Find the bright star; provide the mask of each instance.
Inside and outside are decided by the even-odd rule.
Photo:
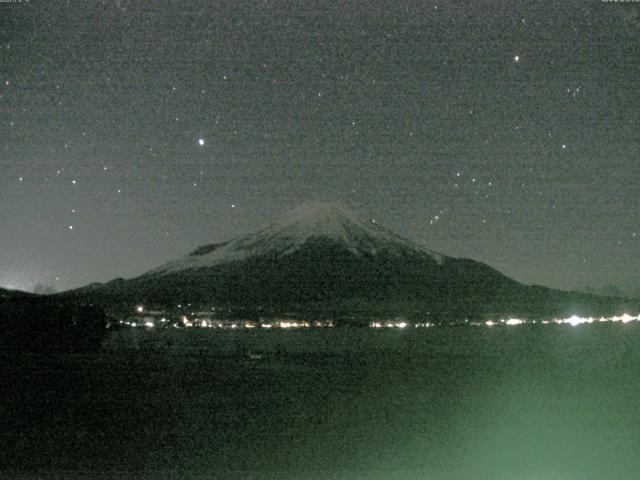
[[[200,138],[198,141],[198,143],[200,146],[204,146],[205,142],[204,139]]]

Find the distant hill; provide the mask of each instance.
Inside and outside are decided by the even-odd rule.
[[[218,306],[234,311],[264,315],[290,312],[310,316],[341,316],[412,315],[417,317],[452,318],[516,315],[534,316],[609,314],[633,307],[622,300],[575,292],[565,292],[538,286],[528,286],[511,279],[487,265],[473,260],[446,256],[402,237],[371,221],[363,221],[352,211],[333,203],[311,202],[295,208],[263,230],[222,243],[201,246],[189,254],[132,279],[118,279],[105,284],[95,284],[64,294],[94,302],[108,309],[140,303],[171,308],[179,304],[190,303],[202,306]]]
[[[593,287],[587,286],[582,288],[581,291],[594,295],[614,297],[628,297],[633,298],[640,299],[640,292],[631,287],[625,288],[615,285],[610,284],[599,287]]]
[[[25,292],[16,290],[11,290],[0,288],[0,299],[7,298],[30,297],[36,297],[37,295],[30,293]]]

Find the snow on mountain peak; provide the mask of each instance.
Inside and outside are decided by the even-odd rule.
[[[224,243],[201,247],[186,257],[169,263],[149,273],[160,274],[187,269],[202,268],[264,255],[282,256],[295,252],[311,239],[320,239],[341,245],[356,255],[366,254],[375,255],[383,250],[390,254],[397,255],[406,253],[430,256],[440,264],[443,260],[443,256],[407,240],[372,222],[363,221],[356,213],[344,206],[336,203],[320,201],[310,201],[293,208],[267,227],[253,234]]]
[[[347,218],[355,222],[360,221],[356,213],[341,204],[332,202],[322,201],[309,201],[301,204],[282,215],[275,223],[282,225],[294,223],[316,222],[327,221],[332,221],[341,218]]]
[[[346,229],[351,228],[357,225],[361,226],[365,224],[356,213],[340,204],[320,201],[310,201],[297,206],[282,216],[266,229],[272,232],[280,232],[293,238],[303,240],[313,236],[321,236],[344,240]]]

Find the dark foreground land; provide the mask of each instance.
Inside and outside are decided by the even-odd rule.
[[[310,479],[638,479],[640,458],[640,324],[544,326],[377,331],[366,329],[336,329],[293,331],[121,331],[110,335],[99,354],[0,355],[0,479],[150,478]]]

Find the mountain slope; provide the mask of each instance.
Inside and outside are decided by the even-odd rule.
[[[102,305],[143,303],[168,307],[183,303],[191,303],[203,306],[222,306],[233,310],[271,312],[295,311],[300,313],[337,312],[344,314],[422,314],[454,316],[475,316],[491,314],[548,315],[569,312],[575,313],[600,312],[611,307],[607,302],[597,297],[522,285],[488,266],[476,261],[445,256],[401,237],[370,221],[363,221],[352,211],[331,203],[311,202],[294,209],[263,230],[227,242],[199,247],[190,254],[130,280],[119,279],[104,285],[92,285],[71,293]]]

